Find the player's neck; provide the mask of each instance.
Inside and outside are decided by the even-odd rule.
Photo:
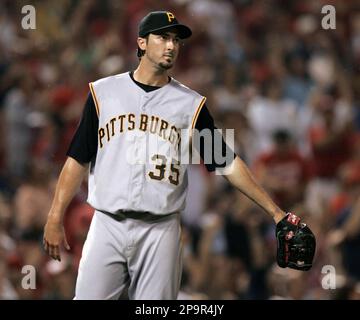
[[[163,71],[155,70],[151,67],[144,64],[140,63],[137,69],[134,71],[133,76],[135,80],[143,84],[152,86],[156,86],[161,87],[165,85],[169,82],[169,78],[168,74],[166,70]]]

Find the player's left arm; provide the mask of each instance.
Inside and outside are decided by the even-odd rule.
[[[237,156],[229,166],[225,168],[225,176],[231,184],[251,199],[260,206],[272,217],[276,224],[277,254],[277,262],[280,267],[285,268],[287,267],[303,271],[307,271],[312,267],[316,244],[316,240],[314,235],[311,230],[299,217],[292,213],[285,214],[272,200],[270,197],[255,180],[244,162]]]
[[[287,267],[299,270],[306,271],[310,269],[312,265],[316,246],[316,240],[314,235],[308,226],[298,217],[292,213],[286,213],[277,206],[268,194],[255,179],[246,165],[231,149],[222,138],[222,143],[214,143],[216,135],[220,134],[216,129],[213,119],[205,105],[204,105],[197,120],[196,127],[198,131],[205,129],[210,129],[213,134],[212,148],[207,151],[208,145],[203,142],[195,146],[201,155],[202,159],[206,158],[206,152],[211,152],[212,160],[210,164],[204,164],[209,172],[216,170],[223,174],[231,184],[261,207],[272,217],[276,224],[277,252],[277,262],[280,267]],[[216,159],[224,155],[225,150],[226,163],[218,164]]]
[[[194,145],[194,148],[198,150],[202,159],[206,159],[206,153],[210,153],[211,163],[205,163],[206,168],[210,172],[217,170],[222,170],[231,184],[238,189],[263,208],[268,213],[272,216],[276,223],[282,219],[286,214],[279,208],[278,208],[266,192],[260,186],[255,180],[246,165],[232,150],[223,139],[221,144],[215,144],[215,136],[217,135],[221,135],[218,131],[213,118],[205,103],[197,119],[195,127],[199,132],[206,129],[213,133],[213,139],[211,148],[200,139],[194,139],[200,143]],[[218,164],[216,159],[221,159],[225,152],[226,163]]]
[[[274,219],[275,223],[279,223],[278,222],[287,215],[276,205],[268,194],[260,185],[255,179],[245,163],[237,156],[232,162],[225,170],[225,177],[232,185],[251,199],[261,207]]]

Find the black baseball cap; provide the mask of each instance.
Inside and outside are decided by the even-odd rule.
[[[141,21],[139,25],[139,34],[138,32],[139,37],[144,37],[151,33],[157,33],[170,28],[175,28],[178,32],[178,36],[182,39],[188,38],[193,34],[190,28],[184,25],[179,23],[174,14],[170,12],[166,11],[154,11],[146,15]]]

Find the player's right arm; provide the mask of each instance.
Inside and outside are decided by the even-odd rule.
[[[85,175],[88,171],[89,163],[96,157],[97,147],[98,116],[96,110],[91,94],[89,94],[79,126],[74,136],[67,153],[68,157],[59,176],[53,201],[44,230],[44,235],[43,244],[46,251],[52,258],[60,261],[60,246],[64,245],[66,249],[70,249],[66,239],[63,223],[63,219],[67,208],[73,198],[76,194],[79,187]]]
[[[45,251],[54,259],[61,261],[60,252],[60,246],[63,245],[68,251],[70,248],[66,238],[63,223],[64,214],[69,204],[77,192],[80,185],[88,169],[88,164],[83,165],[71,157],[68,157],[60,174],[57,184],[55,194],[50,211],[48,215],[47,222],[44,229],[44,234],[43,243]]]

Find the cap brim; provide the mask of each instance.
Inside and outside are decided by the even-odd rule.
[[[180,38],[183,39],[189,38],[192,34],[192,32],[190,28],[184,25],[180,24],[176,24],[168,26],[167,26],[160,28],[154,29],[147,32],[147,34],[141,35],[139,36],[145,36],[150,33],[154,33],[155,34],[163,32],[166,30],[171,29],[176,29]]]

